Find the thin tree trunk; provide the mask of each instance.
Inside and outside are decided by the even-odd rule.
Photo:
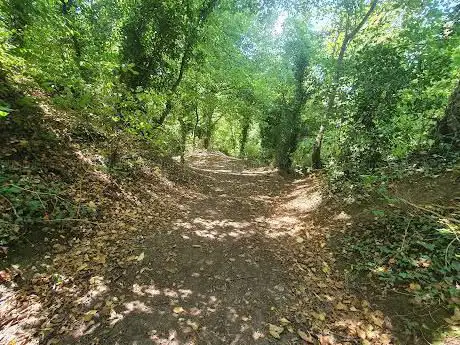
[[[342,73],[343,61],[345,54],[350,42],[352,41],[359,31],[362,28],[376,8],[378,0],[373,0],[370,5],[368,10],[362,19],[355,28],[348,33],[349,27],[348,20],[344,39],[341,46],[337,60],[336,65],[334,76],[332,82],[332,88],[329,97],[327,111],[328,116],[333,112],[334,108],[334,102],[337,90],[338,84],[340,78]]]
[[[349,27],[349,22],[347,17],[347,22],[345,36],[340,49],[336,64],[335,72],[333,78],[329,94],[326,113],[328,117],[333,117],[335,113],[335,98],[337,93],[338,85],[342,72],[343,62],[347,48],[348,48],[349,44],[354,38],[367,21],[376,8],[378,0],[372,0],[372,1],[368,10],[356,27],[348,33]],[[312,165],[314,168],[322,166],[321,159],[321,150],[324,128],[322,125],[316,139],[312,152]]]
[[[322,142],[323,138],[324,126],[321,125],[320,129],[319,130],[315,141],[313,145],[312,154],[312,167],[315,169],[320,169],[322,168],[321,155],[320,157],[321,151]]]
[[[196,118],[194,127],[193,132],[193,150],[195,150],[196,146],[196,136],[199,123],[199,117],[198,108],[198,104],[196,104],[195,107],[195,112]]]
[[[250,116],[247,112],[242,119],[242,124],[240,142],[239,154],[240,156],[244,156],[246,145],[248,138],[251,121]]]
[[[186,141],[187,137],[187,127],[185,122],[183,119],[179,119],[180,127],[181,140],[180,145],[180,160],[181,164],[184,164],[185,162]]]
[[[204,143],[204,148],[209,151],[213,129],[214,124],[212,120],[213,112],[214,114],[214,109],[211,111],[209,111],[205,113],[205,124]]]
[[[197,23],[193,25],[191,30],[189,33],[182,57],[178,76],[172,86],[166,102],[165,107],[160,117],[157,121],[157,127],[162,125],[171,112],[174,106],[173,99],[188,67],[192,54],[194,48],[198,40],[200,30],[204,25],[207,19],[217,5],[218,0],[209,0],[202,5]]]

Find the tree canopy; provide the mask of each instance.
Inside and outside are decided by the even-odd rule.
[[[61,106],[92,113],[105,125],[137,133],[168,154],[181,154],[190,149],[202,147],[272,163],[284,170],[326,166],[343,171],[368,171],[394,160],[402,159],[414,152],[432,149],[450,151],[458,148],[458,117],[459,41],[458,6],[444,0],[416,1],[379,1],[349,0],[312,2],[294,1],[269,1],[263,2],[231,0],[141,1],[82,1],[8,0],[1,5],[3,48],[2,69],[8,69],[8,56],[22,59],[27,71]]]

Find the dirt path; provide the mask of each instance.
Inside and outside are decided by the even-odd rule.
[[[9,315],[0,325],[3,329],[0,340],[8,344],[168,344],[172,345],[189,344],[353,344],[358,343],[391,344],[390,320],[367,303],[346,290],[344,273],[334,270],[334,256],[328,246],[328,230],[316,226],[311,214],[322,203],[321,194],[313,180],[292,181],[284,179],[274,171],[244,167],[244,162],[217,153],[190,157],[189,162],[194,188],[175,195],[165,193],[153,197],[148,185],[139,186],[134,200],[135,208],[124,210],[113,205],[118,221],[96,227],[91,237],[73,240],[68,246],[54,244],[52,253],[38,258],[40,262],[21,268],[21,281],[3,288],[1,315]],[[342,215],[330,214],[331,219],[346,226],[347,219]]]
[[[170,228],[145,238],[143,268],[147,269],[132,281],[138,294],[130,296],[135,304],[134,310],[117,323],[101,341],[105,344],[150,344],[154,343],[163,344],[247,344],[264,334],[271,308],[283,306],[291,296],[285,292],[287,278],[283,271],[283,265],[271,254],[263,235],[266,226],[263,220],[269,213],[273,199],[281,190],[283,183],[275,174],[263,171],[242,171],[241,163],[217,155],[211,156],[195,157],[191,166],[204,181],[201,190],[183,197],[179,202],[179,211],[171,221]]]

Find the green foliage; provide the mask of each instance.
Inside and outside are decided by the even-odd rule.
[[[189,3],[185,6],[179,1],[163,2],[144,0],[139,2],[129,9],[129,15],[122,29],[125,38],[122,44],[122,61],[126,64],[132,64],[134,71],[122,71],[122,80],[132,89],[139,87],[147,88],[152,85],[157,90],[170,89],[175,80],[182,51],[179,47],[185,44],[187,33],[188,17]]]
[[[35,174],[23,175],[6,162],[0,162],[0,201],[4,211],[0,215],[0,245],[5,245],[18,239],[28,229],[37,224],[70,218],[91,216],[94,212],[90,208],[84,205],[79,206],[72,202],[63,190],[63,186],[58,183],[51,183],[45,181]]]
[[[413,216],[391,212],[387,213],[379,210],[373,210],[374,215],[378,217],[372,224],[368,224],[365,230],[360,229],[360,234],[353,234],[345,240],[343,248],[347,256],[355,258],[352,269],[355,274],[368,273],[384,282],[388,288],[405,289],[412,294],[418,303],[428,303],[449,302],[450,298],[455,297],[457,292],[458,274],[460,267],[460,258],[455,248],[458,247],[458,224],[428,216]],[[359,236],[360,239],[358,243],[355,236]]]
[[[11,109],[10,109],[7,103],[4,105],[0,105],[0,118],[3,117],[9,116],[7,115],[13,110]]]
[[[307,7],[262,5],[258,7],[250,2],[225,2],[188,0],[180,4],[173,0],[73,2],[8,0],[0,6],[2,21],[0,28],[0,64],[7,75],[30,75],[52,96],[56,105],[94,114],[110,128],[132,132],[165,148],[167,154],[182,152],[188,147],[217,148],[236,155],[253,157],[275,162],[282,169],[307,168],[311,161],[309,152],[320,125],[326,125],[322,158],[330,168],[357,175],[366,173],[395,159],[403,159],[413,152],[429,149],[437,143],[433,133],[444,112],[459,72],[459,32],[453,9],[441,6],[435,1],[407,6],[397,2],[382,3],[356,32],[338,66],[339,47],[344,39],[344,26],[360,22],[368,8],[364,1],[329,3],[322,8],[312,5]],[[332,19],[321,25],[311,25],[327,10]],[[2,100],[1,117],[13,112],[7,100]],[[331,96],[333,100],[332,113],[329,108]],[[17,66],[27,67],[21,73]],[[169,140],[180,143],[170,145]]]
[[[280,92],[261,121],[261,143],[264,150],[265,159],[273,159],[278,167],[282,170],[288,170],[292,168],[293,156],[299,143],[305,136],[307,126],[302,119],[302,113],[308,101],[317,82],[318,77],[315,73],[314,58],[318,48],[314,37],[307,27],[301,26],[297,18],[286,31],[286,37],[284,37],[284,63],[293,72],[287,72],[290,78],[286,81],[279,80]]]
[[[22,59],[13,53],[14,46],[9,42],[12,38],[12,32],[3,26],[0,21],[0,97],[2,98],[6,98],[8,91],[6,84],[6,78],[14,79],[20,77],[24,63],[23,59]],[[11,111],[7,102],[2,99],[0,99],[0,105],[4,108],[0,110],[4,113],[8,113]]]
[[[11,31],[11,38],[14,45],[20,47],[24,44],[24,32],[26,31],[27,27],[33,20],[35,14],[34,11],[34,7],[31,0],[7,0],[0,5],[0,10],[4,15],[3,20],[6,25]]]

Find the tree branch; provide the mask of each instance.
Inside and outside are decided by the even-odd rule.
[[[361,28],[362,28],[376,8],[378,0],[373,0],[370,5],[369,9],[361,20],[353,30],[348,34],[349,27],[347,18],[347,25],[344,39],[341,46],[337,60],[336,68],[333,79],[332,84],[332,88],[331,92],[329,96],[328,105],[328,114],[332,111],[336,90],[336,86],[339,80],[341,73],[341,69],[344,57],[349,44],[354,38]]]
[[[194,47],[198,40],[199,32],[202,27],[209,16],[217,5],[218,0],[209,0],[202,5],[197,23],[191,29],[187,38],[187,41],[181,60],[178,77],[172,86],[163,111],[160,117],[157,121],[157,126],[161,126],[164,122],[172,110],[173,106],[173,101],[172,99],[178,88],[188,67],[188,66]]]
[[[378,0],[373,0],[371,3],[370,7],[363,18],[362,19],[354,29],[346,36],[349,36],[344,39],[350,41],[354,38],[354,37],[367,21],[370,16],[375,9],[378,2]]]

